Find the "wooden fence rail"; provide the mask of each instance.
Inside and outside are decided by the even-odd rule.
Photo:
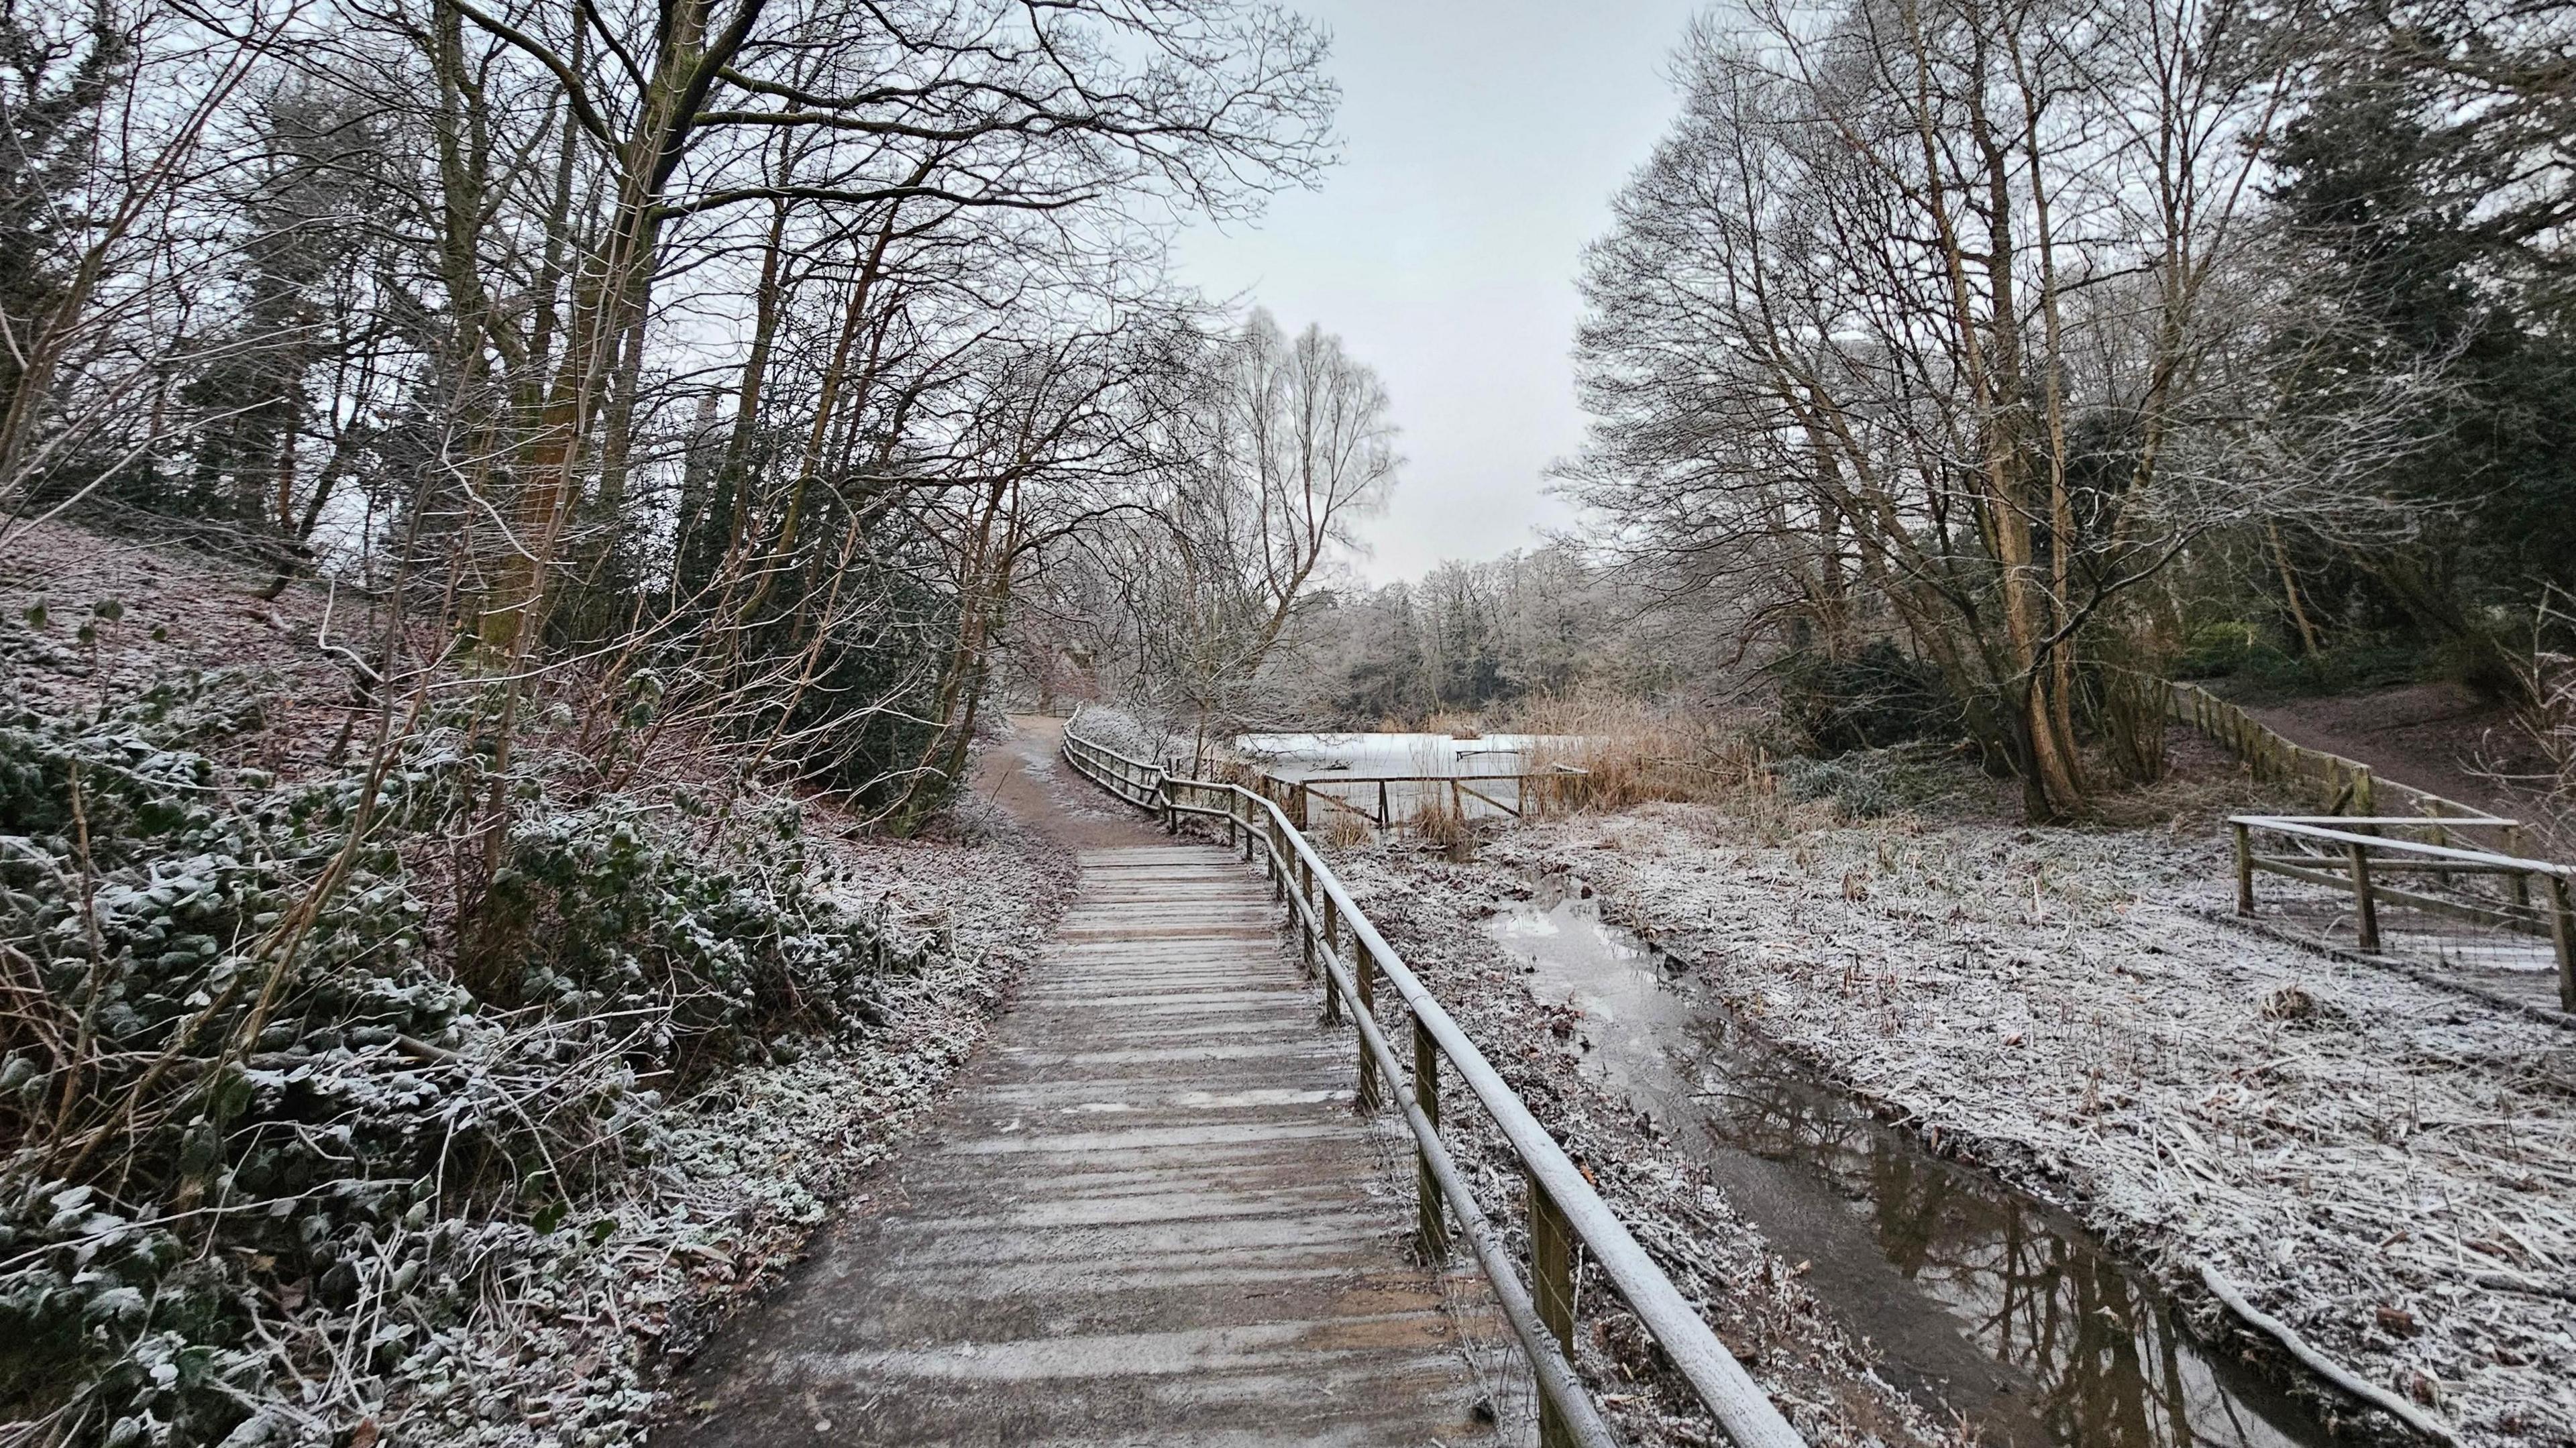
[[[1316,817],[1312,807],[1317,801],[1384,831],[1401,825],[1421,810],[1421,798],[1414,798],[1411,814],[1396,806],[1401,796],[1390,787],[1413,787],[1412,794],[1436,800],[1445,788],[1452,816],[1464,819],[1467,800],[1472,799],[1514,819],[1528,819],[1532,804],[1563,803],[1567,787],[1586,776],[1586,770],[1558,764],[1546,770],[1484,774],[1353,775],[1339,772],[1298,778],[1267,772],[1260,776],[1259,793],[1284,807],[1297,827],[1309,828]],[[1507,783],[1514,785],[1511,801],[1486,790]],[[1348,793],[1357,788],[1358,803]]]
[[[2378,776],[2370,766],[2348,758],[2297,744],[2254,719],[2246,710],[2193,683],[2169,683],[2170,716],[2235,752],[2260,780],[2314,785],[2320,813],[2334,815],[2491,819],[2485,810]]]
[[[2256,909],[2255,875],[2266,872],[2350,895],[2357,943],[2367,953],[2381,950],[2380,906],[2385,903],[2493,929],[2547,938],[2555,954],[2561,1011],[2576,1015],[2576,906],[2570,903],[2576,867],[2453,843],[2450,835],[2514,831],[2517,822],[2494,817],[2429,819],[2405,816],[2294,816],[2232,815],[2238,915],[2252,917]],[[2427,893],[2451,881],[2500,877],[2508,893],[2499,900]],[[2389,876],[2428,877],[2424,889],[2408,889],[2389,882]],[[2390,831],[2440,833],[2439,840],[2410,839]]]

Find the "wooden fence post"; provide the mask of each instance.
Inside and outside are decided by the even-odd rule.
[[[2346,846],[2355,900],[2357,941],[2362,950],[2374,952],[2381,946],[2366,848],[2357,842]]]
[[[1448,1238],[1439,1186],[1432,1172],[1428,1150],[1417,1143],[1417,1176],[1418,1228],[1425,1254],[1436,1259],[1445,1252]],[[1414,1093],[1417,1106],[1435,1130],[1439,1124],[1439,1049],[1428,1027],[1417,1014],[1414,1019]]]
[[[1374,985],[1376,974],[1374,955],[1370,949],[1364,947],[1353,952],[1353,978],[1357,995],[1356,1010],[1374,1020]],[[1356,1111],[1367,1112],[1378,1104],[1378,1072],[1375,1060],[1362,1042],[1359,1052],[1358,1086],[1354,1103]]]
[[[1573,1360],[1573,1239],[1571,1229],[1557,1206],[1534,1176],[1526,1176],[1534,1304],[1541,1322],[1557,1339],[1569,1362]],[[1569,1426],[1543,1397],[1540,1412],[1540,1441],[1543,1448],[1565,1448],[1573,1442]]]
[[[2553,940],[2558,966],[2561,1010],[2576,1015],[2576,908],[2571,908],[2569,883],[2563,875],[2552,873],[2544,877],[2544,889],[2550,908]]]
[[[1340,933],[1340,924],[1337,907],[1328,892],[1323,897],[1321,908],[1325,929],[1327,955],[1337,952]],[[1328,973],[1325,985],[1324,1019],[1327,1024],[1338,1024],[1341,1019],[1340,996]]]
[[[1310,978],[1315,973],[1317,964],[1314,935],[1311,923],[1314,911],[1315,895],[1313,868],[1301,851],[1295,856],[1296,894],[1306,908],[1294,911],[1300,923],[1301,963]]]
[[[2248,824],[2241,821],[2232,821],[2237,889],[2237,915],[2251,917],[2255,912],[2252,857]]]

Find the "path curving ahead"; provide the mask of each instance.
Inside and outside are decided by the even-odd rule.
[[[1009,1011],[915,1138],[864,1184],[872,1205],[826,1234],[793,1280],[713,1347],[681,1391],[682,1417],[653,1435],[656,1448],[749,1448],[754,1445],[1464,1444],[1489,1439],[1469,1415],[1476,1393],[1433,1278],[1406,1250],[1409,1205],[1372,1191],[1379,1163],[1350,1104],[1348,1063],[1315,1023],[1318,996],[1281,949],[1262,877],[1219,847],[1175,842],[1137,821],[1061,764],[1056,721],[1027,719],[978,786],[1080,851],[1081,890]]]

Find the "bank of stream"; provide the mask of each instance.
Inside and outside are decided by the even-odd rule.
[[[1880,1373],[1917,1400],[1958,1413],[1981,1440],[2015,1447],[2160,1448],[2197,1444],[2259,1448],[2330,1443],[2324,1425],[2256,1372],[2200,1350],[2161,1293],[2069,1216],[1972,1168],[1937,1157],[1905,1132],[1877,1120],[1857,1098],[1763,1043],[1673,959],[1633,933],[1603,920],[1588,888],[1563,876],[1547,876],[1533,900],[1508,904],[1487,922],[1487,933],[1530,971],[1533,995],[1580,1011],[1587,1067],[1673,1141],[1804,1276],[1812,1294],[1884,1355]]]

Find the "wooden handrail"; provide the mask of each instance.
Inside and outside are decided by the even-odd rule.
[[[2383,899],[2432,914],[2549,937],[2556,960],[2561,1011],[2576,1016],[2576,903],[2571,903],[2571,881],[2576,881],[2576,865],[2366,832],[2385,827],[2426,825],[2434,821],[2409,817],[2288,816],[2248,814],[2229,817],[2234,843],[2237,914],[2251,918],[2256,912],[2254,878],[2258,871],[2352,893],[2357,945],[2368,953],[2381,950],[2378,904]],[[2376,876],[2390,871],[2449,876],[2476,874],[2503,876],[2513,887],[2512,907],[2450,899],[2384,884]],[[2318,848],[2289,856],[2262,854],[2252,846],[2255,832]],[[2482,815],[2473,819],[2440,821],[2446,825],[2501,827],[2513,841],[2518,822]]]
[[[1173,824],[1183,815],[1223,820],[1248,853],[1257,842],[1298,926],[1301,947],[1324,964],[1329,990],[1351,1013],[1361,1039],[1364,1089],[1375,1076],[1391,1085],[1407,1079],[1373,1014],[1372,975],[1391,984],[1415,1023],[1417,1050],[1410,1090],[1393,1092],[1415,1137],[1420,1164],[1467,1236],[1539,1380],[1544,1443],[1609,1444],[1612,1440],[1567,1360],[1572,1331],[1570,1279],[1554,1280],[1544,1252],[1533,1250],[1537,1292],[1522,1284],[1510,1256],[1478,1207],[1421,1101],[1437,1099],[1437,1064],[1444,1057],[1509,1142],[1529,1182],[1535,1249],[1540,1227],[1559,1225],[1584,1247],[1737,1448],[1804,1448],[1802,1439],[1466,1034],[1372,924],[1318,852],[1274,801],[1236,785],[1181,777],[1078,737],[1067,724],[1063,755],[1078,773]],[[1346,961],[1340,948],[1340,927],[1347,927],[1355,947]]]
[[[2576,878],[2576,866],[2459,847],[2356,832],[2345,825],[2424,824],[2428,821],[2418,818],[2403,819],[2250,815],[2229,816],[2230,825],[2255,828],[2292,837],[2363,846],[2428,857],[2503,866],[2525,875],[2548,874],[2564,879]],[[2511,824],[2515,822],[2490,817],[2466,821],[2446,821],[2442,823]]]

